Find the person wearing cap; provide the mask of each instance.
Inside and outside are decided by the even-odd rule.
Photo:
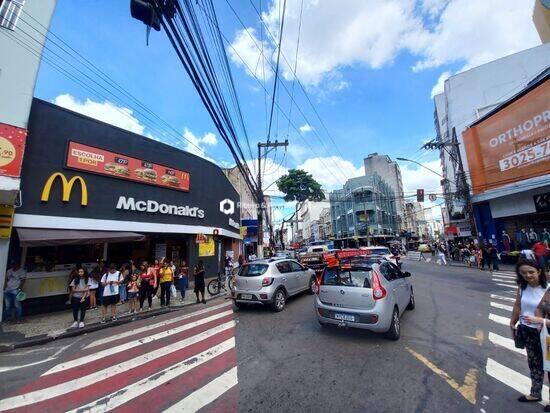
[[[4,290],[4,305],[5,303],[4,322],[9,318],[7,317],[14,319],[12,313],[15,308],[15,320],[18,321],[22,319],[22,307],[21,302],[17,300],[17,296],[24,284],[26,276],[25,270],[21,268],[17,261],[12,261],[6,275]]]

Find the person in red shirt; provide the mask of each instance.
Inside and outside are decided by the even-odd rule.
[[[541,267],[545,270],[547,265],[547,262],[548,250],[546,246],[542,241],[538,241],[533,245],[532,250],[534,252],[535,256]]]

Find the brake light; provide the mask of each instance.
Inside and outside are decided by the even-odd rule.
[[[262,281],[262,287],[266,287],[271,285],[273,283],[274,279],[275,278],[269,277],[264,277]]]
[[[315,290],[315,294],[319,295],[320,291],[321,280],[322,278],[322,274],[318,274],[316,277],[315,283],[316,287]]]
[[[376,301],[377,300],[383,299],[387,295],[387,291],[385,289],[382,285],[380,279],[380,277],[376,270],[372,270],[372,283],[373,297]]]

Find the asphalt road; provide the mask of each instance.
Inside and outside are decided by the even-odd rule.
[[[82,411],[127,410],[161,411],[181,403],[192,410],[229,412],[238,410],[242,412],[341,412],[470,412],[521,412],[542,411],[542,405],[525,406],[515,402],[529,375],[525,356],[510,349],[508,326],[500,324],[508,317],[514,289],[512,274],[492,274],[462,267],[441,267],[431,263],[405,262],[404,269],[412,272],[417,308],[402,315],[401,340],[394,342],[372,333],[345,329],[320,327],[314,315],[312,295],[302,295],[290,300],[282,313],[275,313],[259,307],[232,311],[231,303],[222,299],[169,314],[31,348],[0,354],[0,411],[64,411],[85,406]]]

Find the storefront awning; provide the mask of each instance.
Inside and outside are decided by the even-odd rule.
[[[130,232],[91,231],[79,230],[36,229],[24,228],[17,228],[20,244],[23,247],[51,246],[64,245],[81,245],[88,244],[111,243],[142,241],[146,238],[141,234]]]

